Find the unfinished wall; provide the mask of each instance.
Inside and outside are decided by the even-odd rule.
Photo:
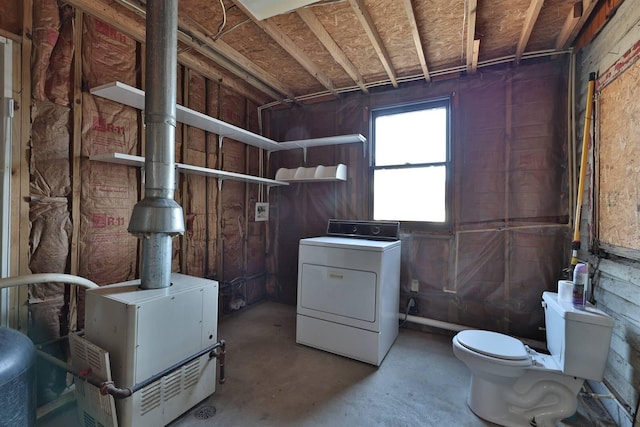
[[[55,0],[39,0],[34,2],[33,29],[33,53],[31,64],[31,90],[33,102],[31,110],[31,139],[29,220],[31,224],[29,240],[30,244],[29,268],[32,273],[64,273],[68,271],[69,254],[72,229],[68,199],[71,192],[70,150],[69,146],[71,117],[70,80],[71,60],[74,54],[72,10],[67,7],[59,8]],[[66,314],[69,310],[70,288],[62,284],[30,285],[28,306],[29,316],[28,334],[35,343],[50,341],[68,333],[68,320]],[[38,402],[43,404],[65,388],[65,373],[44,362],[38,365]],[[53,344],[46,349],[58,357],[64,357],[63,347]]]
[[[29,267],[33,273],[52,272],[77,274],[104,285],[138,277],[139,249],[138,240],[127,231],[132,208],[142,195],[141,169],[89,160],[89,156],[114,152],[144,156],[144,131],[141,111],[89,94],[89,88],[116,81],[139,87],[143,78],[144,48],[131,37],[88,15],[80,16],[75,9],[53,0],[35,0],[33,12],[33,46],[31,62],[32,116],[30,155],[30,218],[24,229],[31,229]],[[241,279],[240,297],[254,302],[264,297],[264,251],[266,236],[263,226],[251,226],[251,245],[246,245],[250,217],[245,199],[254,200],[256,189],[249,198],[245,185],[224,184],[224,201],[219,199],[217,179],[179,176],[176,198],[183,206],[187,223],[186,236],[174,240],[173,270],[197,276],[229,281],[235,278]],[[178,101],[206,114],[257,130],[257,105],[248,103],[244,97],[183,67],[178,68]],[[176,131],[176,159],[184,163],[245,173],[262,171],[256,151],[247,159],[244,145],[231,140],[224,142],[224,162],[219,162],[218,136],[180,125]],[[29,290],[30,334],[36,343],[52,339],[67,333],[75,296],[66,285],[43,286],[33,285]],[[17,15],[3,15],[0,29],[20,35],[22,14],[18,6],[12,5]],[[79,294],[78,327],[83,325],[83,294]],[[223,246],[220,233],[221,223],[228,229]],[[77,239],[77,251],[73,250],[72,239]],[[248,276],[254,276],[248,285]]]
[[[598,165],[593,163],[593,143],[590,147],[588,178],[588,187],[584,199],[583,212],[586,212],[581,223],[581,259],[590,261],[593,290],[593,299],[599,308],[610,314],[615,320],[615,324],[609,356],[605,373],[605,382],[616,394],[623,406],[609,405],[611,412],[617,413],[619,425],[631,425],[631,419],[637,408],[640,385],[640,264],[635,260],[628,258],[616,247],[598,248],[598,235],[594,226],[598,220],[594,206],[594,200],[599,200],[598,187]],[[590,44],[580,51],[578,57],[577,96],[576,100],[578,109],[577,117],[584,117],[587,83],[589,72],[595,72],[601,76],[626,54],[640,39],[640,2],[626,1],[620,7],[612,19]],[[595,148],[608,143],[596,132]],[[577,130],[581,138],[583,122],[581,120]],[[627,124],[621,123],[621,133],[627,132]],[[595,121],[597,129],[600,118],[596,115]],[[637,99],[632,99],[630,103],[637,103]],[[637,145],[637,141],[631,142]]]
[[[401,307],[411,297],[417,297],[420,316],[528,337],[543,338],[538,328],[544,323],[539,301],[544,290],[555,290],[569,252],[568,204],[565,171],[566,161],[566,101],[566,61],[559,60],[535,65],[523,65],[515,69],[486,70],[475,76],[429,84],[415,83],[391,93],[346,96],[340,100],[296,109],[271,111],[271,137],[280,140],[361,132],[367,136],[371,109],[451,95],[453,124],[454,217],[450,231],[442,232],[402,228]],[[348,167],[348,181],[343,183],[300,183],[272,190],[278,217],[271,224],[277,240],[272,256],[277,280],[268,288],[284,301],[292,303],[296,301],[297,250],[299,238],[324,235],[328,218],[368,219],[369,188],[368,159],[359,143],[346,146],[308,150],[307,165],[346,163]],[[293,151],[272,153],[271,169],[303,166],[302,152]],[[399,189],[408,197],[420,197],[419,187]],[[420,282],[420,293],[411,295],[409,285],[413,278]]]

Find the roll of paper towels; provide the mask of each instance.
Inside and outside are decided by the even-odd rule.
[[[572,303],[573,282],[569,280],[558,280],[558,301],[561,302]]]

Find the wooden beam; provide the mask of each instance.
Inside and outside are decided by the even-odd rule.
[[[117,12],[113,7],[105,3],[106,0],[62,0],[66,3],[81,10],[85,13],[110,25],[137,41],[144,44],[145,40],[146,29],[144,24]],[[264,104],[266,99],[247,89],[236,80],[222,75],[212,65],[205,62],[197,55],[187,52],[178,53],[178,59],[180,63],[188,67],[193,63],[205,69],[206,73],[201,69],[197,71],[206,77],[228,87],[259,104]],[[210,60],[215,61],[212,57],[212,51],[201,46],[196,42],[192,40],[188,44],[191,49],[200,53]],[[255,81],[255,85],[248,83],[273,99],[280,99],[281,95],[266,86]],[[189,39],[183,33],[182,38]]]
[[[571,34],[577,32],[578,24],[582,21],[583,13],[583,1],[578,1],[572,5],[562,28],[556,40],[555,49],[563,49],[567,44],[570,40]],[[595,4],[596,0],[593,1]]]
[[[21,172],[21,164],[23,153],[21,146],[22,140],[22,115],[28,113],[29,108],[21,108],[22,102],[22,68],[23,64],[22,57],[22,36],[19,43],[12,43],[12,96],[14,100],[14,115],[12,121],[11,153],[12,175],[10,193],[10,216],[11,236],[13,241],[19,239],[22,223],[20,214],[23,201],[21,195],[22,179],[29,179],[28,172],[25,178]],[[9,291],[9,323],[9,327],[19,329],[22,312],[26,309],[25,302],[27,298],[20,293],[20,289],[26,286],[21,286]],[[19,250],[10,250],[9,276],[17,275],[22,255],[19,251],[20,247],[18,244]]]
[[[572,47],[576,50],[578,50],[590,43],[593,39],[608,22],[613,16],[624,0],[609,0],[605,2],[599,3],[594,2],[587,6],[585,14],[589,21],[583,25],[579,25],[579,37],[573,38]]]
[[[29,203],[30,197],[30,172],[29,168],[31,124],[31,63],[33,28],[33,0],[23,0],[22,4],[23,10],[23,21],[21,71],[21,81],[22,91],[20,101],[20,121],[19,164],[16,170],[20,185],[19,200],[19,226],[18,247],[19,259],[18,274],[23,275],[31,273],[29,266],[29,259],[30,247],[29,243],[30,235]],[[26,334],[28,330],[28,286],[19,286],[18,291],[18,297],[20,305],[18,309],[18,330]]]
[[[74,42],[73,71],[73,102],[72,106],[73,121],[71,159],[72,188],[71,207],[72,234],[70,252],[70,274],[79,275],[79,240],[81,216],[80,211],[81,187],[81,143],[83,110],[82,75],[83,11],[76,9],[74,20],[74,32],[73,36]],[[77,330],[77,298],[78,294],[76,286],[71,286],[70,290],[69,313],[69,330],[73,331]]]
[[[265,83],[280,93],[289,97],[293,101],[295,97],[294,91],[266,71],[255,64],[221,39],[213,40],[212,35],[205,33],[198,29],[186,19],[179,17],[179,28],[184,31],[194,36],[208,47],[221,56],[216,61],[222,66],[240,77],[246,76],[248,74]]]
[[[538,17],[542,7],[544,3],[544,0],[532,0],[526,14],[524,25],[517,45],[516,51],[515,62],[518,63],[522,56],[528,43],[529,39]]]
[[[468,0],[466,15],[467,26],[466,47],[466,66],[467,72],[472,72],[473,60],[474,56],[475,38],[475,33],[477,9],[477,0]]]
[[[261,90],[265,89],[271,91],[275,90],[281,93],[275,99],[281,99],[286,94],[291,100],[295,97],[292,91],[281,82],[256,65],[230,46],[221,40],[214,40],[211,34],[194,20],[178,16],[178,40],[201,53],[238,77],[257,88]],[[121,5],[133,11],[146,19],[146,8],[142,5],[138,6],[124,0],[115,0]],[[273,93],[266,92],[272,96]],[[211,52],[206,51],[211,48]]]
[[[19,44],[22,43],[22,37],[18,35],[8,31],[1,28],[0,29],[0,37],[4,37],[13,41]]]
[[[398,85],[395,70],[394,70],[388,53],[376,29],[372,19],[364,3],[364,0],[348,0],[352,8],[360,22],[374,48],[393,86],[397,89]]]
[[[325,28],[314,13],[309,8],[301,8],[296,11],[300,17],[312,31],[338,64],[342,66],[345,71],[360,88],[364,93],[368,93],[368,90],[365,85],[364,79],[357,69],[338,45]]]
[[[258,20],[239,0],[233,0],[234,4],[250,18],[252,19],[254,23],[266,33],[290,55],[333,95],[338,95],[333,82],[324,73],[279,27],[268,20]]]
[[[567,38],[567,41],[562,47],[566,47],[567,42],[574,43],[574,42],[579,33],[587,22],[587,21],[591,16],[591,14],[595,8],[598,4],[598,0],[582,0],[582,15],[580,19],[573,29]]]
[[[422,70],[426,80],[428,82],[431,80],[425,58],[424,51],[419,33],[411,0],[403,0],[404,5],[411,29],[412,35]]]
[[[473,44],[472,59],[471,67],[470,72],[474,74],[477,70],[479,54],[480,40],[481,39],[476,39]]]

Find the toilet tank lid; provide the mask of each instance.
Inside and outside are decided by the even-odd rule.
[[[457,338],[460,343],[471,350],[488,356],[506,360],[523,360],[528,358],[528,354],[524,345],[520,340],[506,335],[490,331],[480,330],[466,330],[458,333]]]
[[[561,315],[566,320],[587,323],[609,327],[613,327],[614,321],[612,317],[600,310],[596,308],[591,304],[587,303],[584,310],[574,308],[570,302],[558,301],[557,293],[545,291],[543,294],[543,300],[547,305],[548,308],[552,309]]]

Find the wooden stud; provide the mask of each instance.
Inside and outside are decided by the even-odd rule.
[[[520,60],[525,49],[542,7],[544,3],[544,0],[531,0],[531,3],[527,11],[523,28],[517,45],[516,50],[515,62],[518,63]]]
[[[188,239],[186,227],[186,214],[185,216],[185,232],[179,236],[180,240],[180,272],[183,274],[188,274],[187,267],[187,253]],[[188,164],[188,150],[189,126],[183,123],[182,128],[182,141],[181,150],[182,162]],[[182,86],[183,96],[182,101],[185,106],[189,106],[189,86],[191,71],[190,69],[186,68],[182,74],[183,78]],[[181,193],[181,201],[183,207],[187,205],[188,187],[188,177],[184,176],[180,179]]]
[[[472,59],[470,72],[474,74],[477,70],[479,53],[480,41],[479,39],[475,39],[473,44]]]
[[[11,230],[11,235],[14,239],[20,236],[21,221],[20,220],[20,207],[23,201],[20,199],[21,187],[21,178],[20,167],[22,155],[21,147],[22,135],[21,121],[22,115],[27,113],[28,109],[21,108],[22,77],[21,68],[22,64],[21,57],[22,46],[17,43],[13,43],[13,55],[12,59],[13,73],[13,98],[19,102],[20,108],[15,108],[12,124],[12,167],[16,173],[17,179],[11,179],[11,212],[10,216]],[[21,297],[19,288],[14,288],[15,290],[9,292],[9,326],[15,329],[18,329],[21,301],[25,302]],[[19,251],[12,250],[10,256],[10,273],[19,271],[20,255]],[[13,107],[17,107],[16,102]]]
[[[1,28],[0,29],[0,37],[4,37],[11,40],[16,43],[21,44],[22,42],[22,37],[18,35],[8,31]]]
[[[424,51],[419,33],[411,0],[403,0],[404,5],[411,29],[412,35],[421,67],[426,80],[428,82],[431,80],[426,62]]]
[[[30,191],[29,184],[30,178],[29,173],[31,114],[31,64],[32,42],[33,12],[33,0],[23,0],[23,37],[22,42],[21,75],[22,95],[20,101],[21,115],[20,146],[19,150],[20,162],[17,175],[20,182],[19,203],[19,225],[18,246],[19,260],[18,275],[30,274],[29,257],[30,249],[29,240],[30,236],[29,203]],[[21,285],[18,289],[19,308],[18,319],[18,329],[25,334],[28,330],[28,287]]]
[[[72,161],[72,200],[71,207],[72,235],[70,252],[70,273],[76,276],[79,272],[79,246],[78,242],[81,218],[80,210],[81,188],[81,176],[80,165],[81,161],[82,119],[83,111],[82,96],[82,49],[83,15],[81,10],[75,8],[74,28],[73,87],[73,103],[72,107],[73,119],[73,135],[71,155]],[[77,329],[77,301],[78,289],[74,285],[70,290],[69,323],[69,329],[72,331]]]
[[[510,260],[512,248],[512,231],[510,231],[510,189],[511,149],[513,134],[513,77],[509,76],[506,83],[505,106],[505,125],[504,148],[504,162],[505,166],[504,181],[504,225],[505,229],[504,260],[504,280],[503,297],[505,301],[510,301],[511,297],[510,286],[511,286],[510,269]],[[509,305],[507,304],[504,309],[503,314],[503,322],[504,320],[503,333],[509,333],[510,324]]]
[[[118,13],[104,0],[64,0],[65,2],[102,21],[107,23],[140,43],[145,43],[145,24]],[[180,52],[178,56],[178,61],[187,67],[192,69],[206,77],[227,86],[260,104],[264,104],[267,99],[246,88],[235,80],[216,72],[211,65],[203,61],[201,57],[190,52]],[[192,40],[189,47],[205,56],[209,60],[216,60],[211,58],[211,51],[204,48]],[[251,85],[273,99],[279,99],[280,95],[264,85],[259,86]],[[184,42],[189,38],[179,33],[180,41]]]
[[[572,35],[582,20],[583,12],[583,1],[578,1],[572,5],[571,9],[568,14],[563,26],[559,34],[555,45],[556,49],[563,49],[567,44],[570,40],[571,35]]]
[[[255,64],[221,39],[213,40],[212,35],[208,34],[197,28],[198,24],[188,19],[179,17],[179,28],[184,31],[194,36],[205,45],[221,56],[216,60],[219,64],[240,77],[244,77],[249,73],[266,83],[274,89],[287,96],[291,99],[295,99],[295,95],[291,89],[266,71]]]
[[[316,16],[310,9],[304,8],[301,8],[296,11],[300,17],[316,36],[320,42],[321,42],[337,63],[341,65],[345,71],[365,94],[369,92],[365,85],[364,79],[357,69],[349,59],[341,48],[337,44]]]
[[[398,88],[397,78],[388,53],[376,29],[373,21],[363,0],[349,0],[352,9],[359,20],[369,39],[377,53],[378,57],[382,64],[394,88]]]
[[[321,84],[332,94],[337,96],[337,92],[334,84],[331,80],[284,32],[276,25],[266,20],[261,21],[254,17],[251,13],[241,2],[234,0],[234,4],[248,16],[252,19],[255,24],[260,28],[276,42],[304,68]]]
[[[466,17],[467,25],[466,48],[466,68],[467,72],[473,72],[472,68],[473,64],[475,43],[476,15],[477,15],[477,0],[468,0],[467,7],[467,19]]]

